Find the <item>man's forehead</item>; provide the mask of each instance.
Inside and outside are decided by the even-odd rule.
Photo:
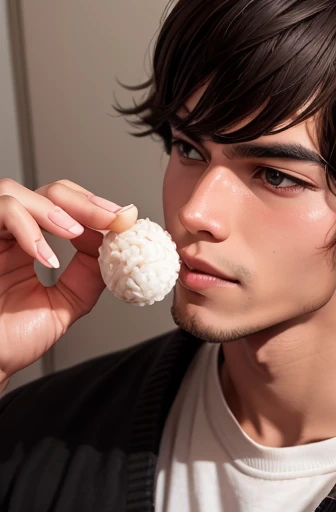
[[[319,153],[318,134],[318,116],[315,115],[300,123],[282,131],[276,134],[261,136],[257,141],[261,143],[266,142],[288,142],[289,140],[298,141],[303,144]],[[178,111],[177,115],[182,119],[186,118],[195,108],[206,91],[209,84],[207,83],[195,91],[187,100],[182,108]],[[249,124],[258,114],[262,110],[263,106],[254,113],[249,115],[229,130],[231,131],[235,131]],[[281,129],[285,128],[295,119],[291,118],[285,122],[276,127],[275,129]],[[297,113],[297,116],[302,111],[302,107]],[[226,134],[224,130],[222,134]]]
[[[188,111],[191,112],[196,106],[206,91],[210,83],[206,83],[206,84],[197,89],[188,99],[186,102],[186,106]]]

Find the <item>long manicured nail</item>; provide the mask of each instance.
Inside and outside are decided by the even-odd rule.
[[[44,263],[43,259],[44,260],[50,264],[53,268],[59,268],[60,264],[58,259],[55,254],[47,243],[44,239],[40,239],[35,242],[37,251],[37,256],[43,257],[42,258],[42,262],[40,258],[41,263]]]
[[[110,212],[115,213],[119,210],[120,210],[120,206],[108,200],[98,196],[92,196],[91,198],[90,196],[90,201],[94,204]]]
[[[62,228],[68,231],[73,234],[78,235],[82,234],[85,228],[80,224],[76,222],[73,218],[60,208],[56,207],[48,213],[48,217],[53,223]]]

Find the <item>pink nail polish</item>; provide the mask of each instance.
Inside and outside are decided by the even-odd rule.
[[[48,217],[53,223],[62,228],[67,230],[73,234],[79,235],[83,233],[84,229],[82,225],[76,222],[72,217],[59,207],[56,207],[48,213]]]
[[[58,259],[55,254],[47,243],[44,239],[42,239],[35,242],[38,255],[39,256],[44,260],[50,264],[53,268],[59,268],[60,264]],[[40,260],[42,264],[44,262]]]

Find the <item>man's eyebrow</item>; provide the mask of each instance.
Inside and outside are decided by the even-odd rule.
[[[299,143],[279,143],[265,144],[249,142],[249,143],[239,143],[228,146],[230,145],[223,144],[225,155],[230,158],[261,158],[280,159],[300,161],[319,166],[325,171],[326,163],[320,155],[315,151],[307,148]],[[189,134],[188,132],[179,130],[181,134],[198,144],[201,145],[203,141],[202,138]],[[182,118],[175,116],[170,121],[171,128],[174,128]]]
[[[324,170],[326,164],[318,153],[312,150],[307,148],[299,143],[275,143],[271,144],[245,143],[238,143],[224,149],[225,154],[230,158],[261,158],[282,159],[299,161],[321,166]]]

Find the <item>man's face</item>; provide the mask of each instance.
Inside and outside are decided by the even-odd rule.
[[[324,168],[317,163],[286,158],[260,157],[232,154],[239,145],[226,146],[207,141],[200,145],[196,144],[182,134],[173,130],[173,137],[182,141],[173,147],[164,181],[163,198],[166,228],[171,234],[183,259],[184,255],[192,268],[188,257],[208,263],[220,273],[240,281],[229,287],[224,281],[208,282],[201,287],[195,276],[182,273],[174,292],[173,316],[177,324],[208,341],[230,341],[312,312],[316,315],[331,300],[335,301],[336,273],[333,269],[330,255],[320,249],[334,233],[335,213],[334,198],[327,188]],[[299,144],[304,148],[319,153],[317,142],[315,120],[313,119],[274,135],[265,136],[243,145]],[[189,99],[186,106],[192,112],[201,95],[201,90]],[[298,185],[295,180],[306,182],[308,189]]]

